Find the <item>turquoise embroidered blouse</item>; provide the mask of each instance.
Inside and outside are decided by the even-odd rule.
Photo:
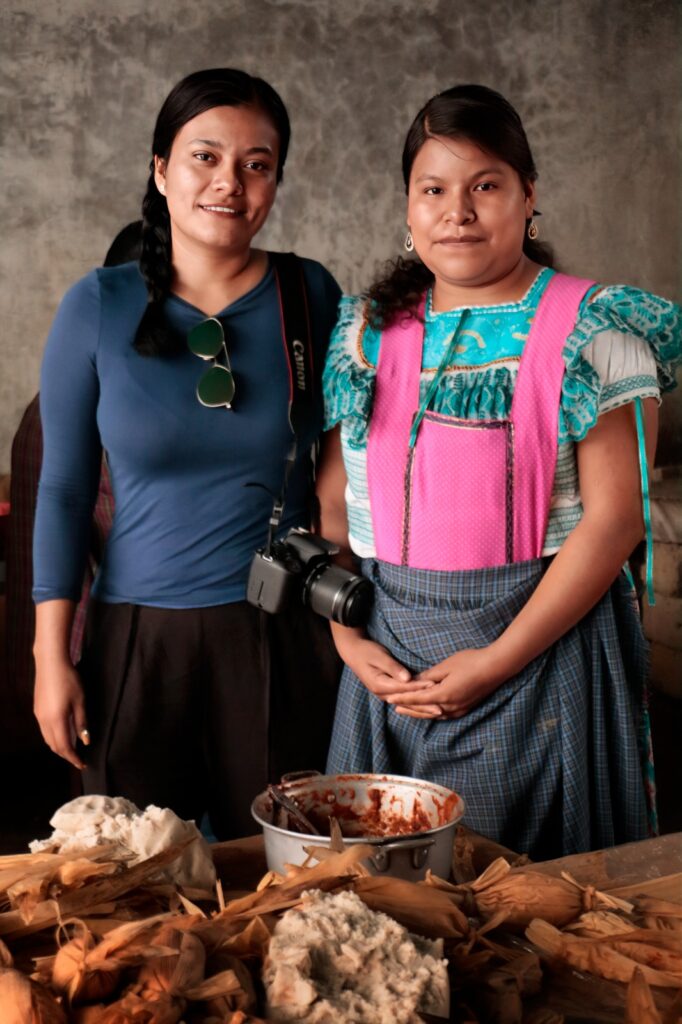
[[[564,348],[565,369],[559,417],[558,457],[543,555],[555,553],[582,516],[574,443],[583,439],[600,415],[637,398],[657,398],[675,386],[675,368],[681,361],[682,311],[676,304],[634,288],[618,285],[594,290],[584,301],[578,321]],[[367,484],[366,447],[381,333],[368,324],[365,299],[360,296],[342,298],[339,319],[330,343],[324,377],[326,430],[341,422],[341,440],[348,481],[346,494],[351,548],[362,558],[375,555]],[[454,355],[438,387],[433,404],[435,411],[467,419],[503,419],[509,414],[519,362],[538,302],[554,271],[543,268],[524,297],[519,302],[473,308]],[[462,316],[462,309],[434,313],[427,294],[421,388],[423,396]]]

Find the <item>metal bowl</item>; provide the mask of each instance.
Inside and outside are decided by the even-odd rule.
[[[462,798],[452,790],[426,781],[395,775],[370,774],[326,775],[296,773],[297,777],[283,777],[282,790],[319,829],[320,835],[305,834],[273,824],[270,796],[267,791],[256,796],[251,808],[252,815],[263,829],[267,865],[272,870],[283,873],[287,864],[301,865],[306,858],[305,846],[326,846],[330,844],[329,819],[332,815],[339,821],[345,844],[367,843],[377,848],[367,865],[373,874],[385,874],[414,881],[422,879],[428,869],[441,878],[449,878],[456,824],[465,812]]]

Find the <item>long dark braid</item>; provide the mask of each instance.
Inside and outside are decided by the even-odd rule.
[[[413,311],[417,308],[426,289],[432,285],[435,277],[419,258],[406,259],[400,256],[386,264],[384,275],[373,284],[367,292],[367,296],[370,301],[370,319],[373,327],[380,329],[387,327],[401,312]]]
[[[277,183],[281,181],[290,139],[290,124],[286,109],[279,95],[267,82],[236,69],[219,68],[199,71],[186,77],[172,89],[161,108],[156,122],[152,144],[152,154],[167,162],[176,133],[191,119],[214,107],[249,105],[261,110],[272,122],[279,136]],[[156,187],[153,158],[142,207],[143,221],[139,266],[148,291],[148,303],[134,342],[135,351],[146,356],[169,356],[184,350],[185,340],[170,330],[164,315],[164,306],[172,285],[172,258],[171,225],[166,200]]]
[[[142,216],[141,251],[139,261],[140,270],[146,284],[148,295],[148,303],[136,335],[135,348],[141,355],[152,356],[171,354],[182,349],[185,341],[167,329],[163,312],[163,305],[169,293],[172,280],[171,238],[170,223],[166,200],[159,192],[154,177],[154,164],[152,160],[145,196],[142,203]]]
[[[402,159],[403,178],[407,191],[412,166],[418,152],[429,138],[436,136],[466,139],[497,156],[514,168],[525,187],[538,179],[535,164],[519,115],[504,97],[493,90],[481,85],[460,85],[447,90],[430,99],[416,117],[407,134]],[[371,301],[370,317],[374,326],[384,329],[402,313],[413,313],[425,291],[433,281],[433,275],[417,256],[407,260],[399,257],[387,265],[383,274],[366,293]],[[522,250],[528,258],[543,266],[554,267],[554,257],[550,245],[529,239],[526,234]]]

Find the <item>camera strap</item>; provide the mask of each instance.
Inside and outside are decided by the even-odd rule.
[[[299,439],[314,416],[315,406],[313,352],[308,303],[302,261],[293,253],[270,253],[274,269],[280,310],[281,334],[285,349],[289,374],[289,394],[288,417],[293,437],[287,453],[283,482],[280,495],[275,499],[270,517],[266,550],[269,554],[283,514],[288,481],[296,461]]]

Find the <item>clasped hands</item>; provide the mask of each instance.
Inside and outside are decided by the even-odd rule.
[[[467,649],[457,652],[414,677],[382,646],[369,639],[354,639],[351,649],[342,653],[345,662],[372,693],[393,706],[398,713],[416,718],[440,720],[464,716],[500,685],[506,677],[497,664],[492,645],[481,649]]]

